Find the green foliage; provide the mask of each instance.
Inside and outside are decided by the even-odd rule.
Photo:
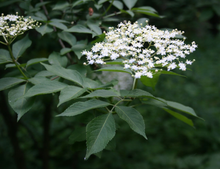
[[[93,100],[89,100],[84,102],[77,102],[68,107],[64,112],[56,116],[74,116],[80,114],[89,110],[98,108],[103,107],[105,107],[111,104],[108,103],[100,100],[92,99]]]
[[[10,55],[8,51],[4,49],[0,49],[0,64],[2,64],[12,62],[11,57],[10,59]]]
[[[28,83],[25,84],[20,86],[19,86],[10,90],[8,94],[8,97],[9,103],[13,110],[18,114],[17,119],[18,120],[27,112],[31,109],[34,103],[34,97],[26,98],[24,96],[29,90],[30,87]]]
[[[8,89],[16,85],[25,81],[25,80],[19,78],[9,77],[4,77],[6,78],[1,78],[0,81],[0,91]]]
[[[145,134],[145,125],[144,120],[140,113],[138,111],[131,107],[121,106],[117,106],[115,111],[116,111],[120,118],[124,120],[128,123],[132,130],[133,130],[144,137],[146,140],[147,138]]]
[[[25,52],[25,50],[29,47],[30,47],[32,42],[29,40],[28,35],[27,35],[22,39],[13,44],[12,48],[12,52],[16,60],[17,59]]]
[[[115,72],[122,72],[131,76],[131,70],[120,67],[122,60],[107,62],[108,67],[86,66],[82,65],[86,58],[82,54],[82,50],[89,49],[94,43],[103,41],[105,37],[102,31],[108,31],[108,26],[114,26],[125,19],[145,24],[148,19],[153,22],[157,22],[156,18],[162,18],[155,9],[147,5],[156,6],[160,2],[150,1],[148,5],[145,1],[121,0],[111,1],[107,0],[91,1],[87,0],[42,2],[20,0],[16,1],[1,2],[0,7],[5,13],[18,11],[39,21],[43,24],[35,31],[31,31],[26,35],[22,35],[12,43],[12,56],[2,44],[0,51],[1,76],[0,83],[1,95],[0,99],[2,111],[6,112],[10,118],[1,111],[0,121],[2,125],[0,132],[1,139],[0,144],[0,154],[4,153],[0,162],[4,167],[13,168],[21,166],[5,156],[12,156],[14,151],[18,151],[13,140],[17,140],[18,146],[25,155],[23,160],[20,154],[21,162],[25,161],[27,168],[52,168],[68,168],[73,162],[75,168],[126,168],[196,168],[200,169],[215,168],[219,165],[218,160],[219,155],[218,150],[219,136],[217,131],[219,114],[218,106],[218,85],[212,88],[213,84],[219,81],[216,75],[220,68],[205,67],[209,65],[216,65],[217,60],[213,52],[211,60],[205,59],[211,52],[205,53],[207,44],[201,42],[200,52],[197,57],[198,65],[192,72],[185,74],[189,79],[174,76],[168,80],[167,75],[179,75],[178,73],[163,71],[156,73],[153,78],[142,77],[133,90],[122,90],[113,88],[117,84],[113,80],[104,84],[98,76],[102,71]],[[178,4],[174,2],[167,2],[167,8],[175,12],[166,11],[171,14],[164,13],[168,18],[175,16],[175,21],[158,20],[162,27],[172,27],[179,22],[183,29],[189,27],[189,23],[185,23],[188,16],[184,14],[174,14],[184,2],[180,0]],[[218,5],[195,2],[197,6],[198,18],[195,22],[206,22],[215,15],[219,16]],[[199,118],[191,106],[206,120],[208,125],[204,127],[204,121],[196,120],[194,125],[192,118]],[[207,107],[210,107],[211,116],[206,115]],[[182,124],[198,128],[194,131]],[[12,134],[6,135],[6,125]],[[101,160],[94,158],[92,155],[102,156]],[[185,12],[191,14],[188,6]],[[177,122],[175,118],[179,119],[184,124]],[[203,152],[203,148],[210,154],[208,155]],[[166,116],[165,112],[175,117]],[[93,10],[90,16],[89,7]],[[18,124],[12,120],[17,118]],[[8,7],[7,11],[1,7]],[[193,7],[193,2],[188,4]],[[213,73],[207,72],[208,71],[217,71]],[[83,157],[88,160],[83,162]],[[216,44],[210,45],[210,49]],[[204,76],[198,72],[204,72]],[[12,147],[9,140],[12,140]],[[9,118],[10,123],[6,123]],[[149,139],[146,143],[147,135]],[[105,150],[115,150],[110,152]],[[19,159],[17,155],[14,159]],[[209,148],[205,147],[208,143]]]
[[[91,154],[93,154],[97,153],[101,151],[105,148],[108,143],[115,135],[116,128],[114,119],[111,113],[109,113],[107,114],[101,115],[95,118],[90,122],[88,124],[86,128],[87,149],[85,159],[87,159],[89,158]]]

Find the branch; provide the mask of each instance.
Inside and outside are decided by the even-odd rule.
[[[42,153],[41,151],[43,165],[42,169],[49,169],[49,157],[50,141],[50,132],[51,116],[51,103],[45,102],[45,110],[43,116],[43,142]],[[50,99],[45,99],[48,100],[52,100]]]
[[[42,7],[46,16],[49,21],[50,19],[47,9],[45,5],[42,6]],[[74,62],[70,54],[71,53],[67,53],[67,56],[71,64],[74,64]],[[65,48],[65,46],[62,40],[59,38],[59,42],[62,48]],[[57,30],[55,26],[53,26],[54,33],[55,32],[57,32]],[[43,2],[43,0],[41,0],[39,1]]]
[[[8,130],[7,130],[10,141],[13,148],[13,150],[14,154],[13,154],[16,165],[18,169],[26,169],[25,160],[24,154],[21,148],[20,149],[19,141],[17,136],[17,132],[18,124],[16,121],[16,118],[12,116],[7,106],[8,105],[5,99],[7,99],[6,98],[3,92],[0,92],[1,99],[0,102],[0,108],[1,106],[0,113],[1,113]]]

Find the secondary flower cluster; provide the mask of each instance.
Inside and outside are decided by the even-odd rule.
[[[186,55],[188,55],[194,51],[197,46],[193,41],[191,45],[184,44],[184,39],[182,40],[175,38],[178,35],[182,35],[184,32],[176,30],[177,29],[171,31],[165,30],[160,30],[153,26],[147,25],[144,27],[140,26],[136,21],[133,25],[128,21],[127,23],[120,23],[116,29],[112,27],[109,28],[109,32],[105,33],[106,37],[104,42],[100,42],[95,44],[90,51],[84,51],[81,53],[87,57],[88,64],[104,64],[110,60],[115,60],[119,58],[123,59],[124,68],[129,69],[133,72],[135,78],[139,78],[142,76],[146,76],[152,78],[154,73],[162,69],[160,67],[165,67],[169,71],[178,68],[184,71],[186,70],[186,65],[191,65],[194,60],[185,60]]]
[[[0,36],[4,36],[3,37],[7,44],[10,40],[17,36],[22,34],[26,31],[32,29],[36,28],[34,27],[41,25],[30,17],[28,18],[24,18],[23,16],[13,15],[6,15],[5,17],[3,13],[1,17],[0,15]]]

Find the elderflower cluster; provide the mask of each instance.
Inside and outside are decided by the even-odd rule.
[[[175,38],[178,35],[182,35],[184,32],[176,30],[177,29],[171,31],[165,30],[159,30],[154,26],[146,25],[145,27],[141,26],[136,22],[133,25],[129,22],[125,23],[120,23],[117,28],[110,27],[109,32],[105,33],[106,37],[104,42],[100,42],[95,44],[90,51],[83,51],[82,54],[87,56],[87,64],[104,64],[110,60],[123,59],[124,68],[131,70],[135,78],[139,78],[142,76],[146,76],[152,78],[154,73],[160,71],[162,67],[166,68],[168,72],[169,71],[177,68],[185,72],[187,65],[191,65],[195,60],[185,60],[186,56],[193,52],[198,47],[193,41],[191,45],[184,44],[184,39],[182,40]]]
[[[10,40],[22,34],[26,31],[34,28],[40,25],[39,23],[29,17],[30,18],[24,18],[23,16],[13,15],[6,15],[5,17],[3,13],[0,17],[0,36],[4,36],[3,37],[7,44],[8,42],[9,44]]]

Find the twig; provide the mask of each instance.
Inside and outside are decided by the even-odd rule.
[[[45,5],[42,6],[42,7],[46,16],[49,21],[50,19],[47,9]],[[70,54],[68,53],[67,52],[67,56],[71,64],[74,64],[74,62]],[[62,40],[59,38],[59,42],[62,48],[65,48],[65,46]],[[53,26],[54,33],[55,32],[57,32],[57,30],[55,26]],[[43,2],[43,0],[39,0],[42,2]]]
[[[17,123],[15,118],[12,116],[7,107],[7,103],[5,99],[7,99],[6,98],[3,92],[0,92],[1,96],[0,102],[0,106],[1,108],[0,113],[1,113],[8,130],[7,130],[10,141],[13,148],[13,154],[15,161],[15,162],[17,169],[26,169],[25,160],[24,154],[21,148],[20,147],[18,138],[17,133],[18,123]]]
[[[45,102],[45,109],[43,113],[43,146],[41,152],[42,162],[43,166],[42,164],[42,169],[48,169],[50,168],[49,164],[50,156],[49,154],[50,150],[50,133],[51,119],[52,121],[51,114],[52,112],[50,104],[52,103]],[[45,100],[51,100],[46,98]]]

